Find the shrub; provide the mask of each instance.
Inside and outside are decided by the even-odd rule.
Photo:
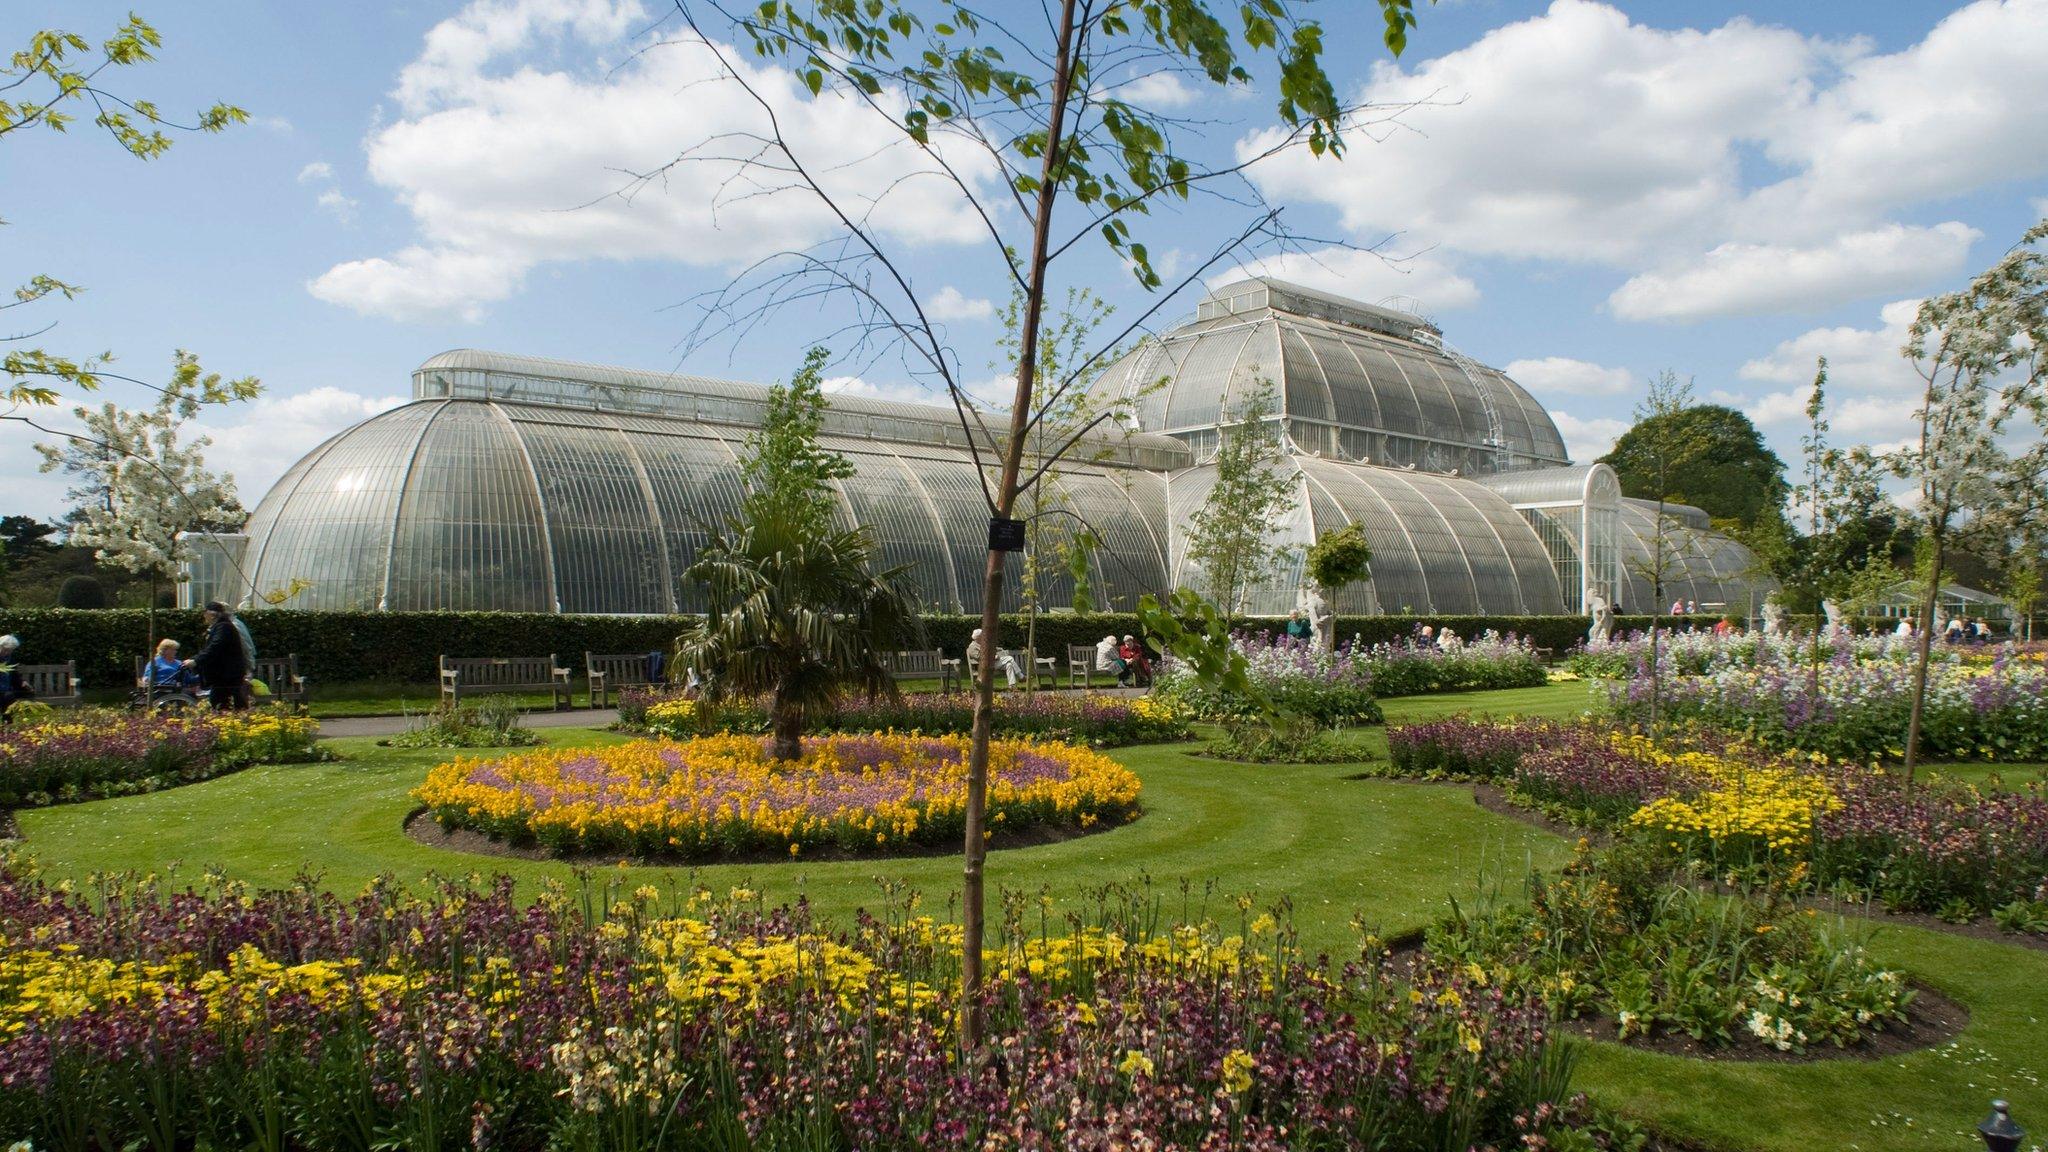
[[[316,684],[372,680],[430,683],[437,678],[437,656],[530,655],[552,652],[580,674],[583,652],[665,652],[692,618],[477,612],[315,612],[263,608],[244,613],[262,653],[298,655],[301,669]],[[149,632],[144,611],[135,608],[87,612],[61,609],[0,609],[0,631],[24,636],[40,661],[76,660],[86,684],[123,685],[133,677],[133,658],[142,653]],[[1400,640],[1424,623],[1452,627],[1464,637],[1491,631],[1521,635],[1535,645],[1563,652],[1579,644],[1588,628],[1585,617],[1343,616],[1335,620],[1336,635],[1367,645]],[[1092,646],[1104,636],[1142,633],[1137,615],[1046,613],[1037,616],[1037,646],[1041,654],[1060,659],[1068,645]],[[925,616],[923,645],[960,656],[979,616]],[[158,611],[158,633],[195,641],[205,634],[198,610]],[[1015,614],[1003,617],[1001,644],[1021,648],[1027,635],[1025,618]],[[1279,634],[1284,620],[1254,620],[1244,624],[1249,630]],[[1618,626],[1647,626],[1649,617],[1627,617]]]
[[[538,743],[538,735],[521,725],[517,698],[505,696],[487,696],[453,705],[443,701],[427,712],[410,718],[405,731],[384,741],[388,746],[403,748],[483,748],[528,746]]]
[[[1528,905],[1492,901],[1472,915],[1460,909],[1428,931],[1426,948],[1435,960],[1462,965],[1512,989],[1535,989],[1569,1018],[1593,1013],[1613,1020],[1622,1039],[1676,1031],[1713,1046],[1749,1039],[1786,1052],[1823,1044],[1849,1046],[1902,1019],[1914,994],[1900,972],[1879,968],[1857,944],[1822,929],[1790,904],[1753,891],[1724,898],[1664,879],[1646,853],[1627,846],[1598,852],[1583,849],[1559,879],[1530,878]]]
[[[95,576],[80,574],[68,577],[62,582],[58,590],[57,603],[60,608],[80,610],[96,610],[108,608],[109,601],[104,587]]]
[[[762,852],[797,854],[822,847],[868,852],[924,844],[957,843],[964,832],[967,739],[870,733],[809,739],[798,761],[773,760],[758,737],[725,734],[684,741],[643,741],[607,748],[538,752],[492,760],[460,760],[435,768],[415,794],[446,828],[467,827],[519,844],[538,843],[560,853],[629,852],[643,856],[697,859]],[[1048,826],[1081,829],[1129,820],[1137,814],[1137,776],[1097,752],[1064,744],[1001,740],[991,744],[987,821],[997,831]]]
[[[1572,1057],[1534,1000],[1445,971],[1427,972],[1408,988],[1381,951],[1340,973],[1302,959],[1270,915],[1229,934],[1214,924],[1169,925],[1153,903],[1127,896],[1091,921],[1046,933],[993,927],[983,1010],[991,1033],[1018,1043],[963,1060],[956,1033],[960,930],[897,907],[848,931],[825,926],[803,907],[766,909],[737,889],[729,897],[591,881],[581,896],[556,889],[527,904],[503,875],[488,886],[374,884],[352,900],[315,890],[211,889],[170,897],[111,881],[90,899],[0,871],[0,938],[36,942],[0,955],[0,1132],[60,1152],[106,1147],[692,1148],[924,1149],[1149,1147],[1278,1149],[1374,1146],[1429,1152],[1551,1144],[1566,1125]]]

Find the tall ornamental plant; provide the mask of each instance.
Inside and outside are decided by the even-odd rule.
[[[885,662],[887,653],[905,646],[916,629],[914,604],[899,579],[903,568],[874,571],[874,542],[866,529],[834,527],[832,481],[852,474],[850,462],[818,444],[825,405],[820,383],[827,353],[814,347],[789,386],[772,388],[760,428],[749,437],[743,475],[749,490],[738,512],[715,531],[683,578],[704,584],[708,611],[701,622],[677,640],[677,663],[701,676],[709,704],[768,695],[773,757],[797,761],[806,717],[832,703],[847,688],[893,696],[897,689]]]
[[[2048,453],[2048,286],[2048,219],[2030,228],[2005,256],[1963,290],[1930,298],[1920,306],[1903,351],[1923,383],[1917,441],[1887,456],[1893,471],[1915,484],[1916,509],[1926,549],[1912,706],[1904,750],[1905,776],[1911,782],[1918,758],[1939,592],[1950,547],[1981,518],[1986,526],[1998,523],[1998,515],[1983,515],[2024,496],[2015,489],[2039,485]],[[2030,423],[2030,444],[2015,454],[2008,444]]]
[[[1038,421],[1067,389],[1083,388],[1113,350],[1221,262],[1291,237],[1248,173],[1262,160],[1303,149],[1317,158],[1341,154],[1345,134],[1375,113],[1342,103],[1324,66],[1324,28],[1301,0],[1052,0],[1038,6],[977,6],[953,0],[769,0],[728,9],[713,0],[675,0],[693,48],[715,55],[723,81],[760,112],[757,127],[682,146],[670,165],[640,177],[658,181],[672,166],[725,164],[734,198],[787,194],[823,211],[836,233],[821,243],[758,260],[707,304],[711,324],[736,326],[790,304],[812,312],[820,295],[835,295],[851,307],[862,339],[894,348],[955,404],[991,521],[982,591],[983,630],[997,636],[1009,553],[1020,544],[1020,500],[1089,428],[1026,465]],[[988,421],[974,408],[943,326],[933,313],[938,283],[917,284],[899,235],[881,226],[895,180],[878,196],[846,191],[842,164],[783,126],[817,110],[789,104],[772,80],[737,58],[744,49],[769,62],[835,115],[870,116],[895,131],[927,194],[945,198],[987,240],[977,254],[1023,301],[1009,408]],[[1041,381],[1037,358],[1055,285],[1071,265],[1070,281],[1094,274],[1103,255],[1120,260],[1155,301],[1054,381]],[[993,720],[992,661],[983,661],[976,679],[977,714],[969,769],[963,874],[963,1048],[981,1047],[977,1000],[982,981],[987,748]],[[1275,129],[1207,164],[1191,153],[1210,125],[1170,111],[1180,100],[1153,98],[1147,77],[1218,95],[1245,89],[1264,63]],[[1206,255],[1158,266],[1134,225],[1200,195],[1240,220]],[[1378,0],[1386,46],[1398,55],[1415,20],[1413,0]]]

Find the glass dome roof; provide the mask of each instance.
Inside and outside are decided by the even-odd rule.
[[[1202,301],[1194,319],[1144,344],[1111,366],[1093,387],[1098,396],[1132,399],[1137,427],[1182,438],[1203,455],[1214,447],[1217,426],[1243,397],[1270,381],[1292,445],[1304,453],[1438,472],[1470,474],[1566,464],[1569,460],[1556,426],[1535,398],[1500,372],[1463,358],[1445,344],[1436,328],[1418,317],[1259,277],[1218,288]]]
[[[250,518],[247,568],[258,591],[311,580],[291,606],[306,609],[479,610],[596,613],[660,613],[701,610],[696,587],[680,579],[713,525],[735,510],[741,497],[738,460],[747,429],[705,421],[477,399],[415,400],[333,437],[292,467]],[[857,475],[836,484],[842,523],[863,523],[874,532],[883,564],[908,566],[907,579],[929,607],[948,612],[979,605],[988,514],[969,453],[951,446],[832,433],[821,439],[853,460]],[[1059,469],[1052,490],[1104,538],[1091,588],[1104,606],[1129,609],[1141,593],[1164,587],[1165,478],[1162,473],[1093,463]],[[1047,603],[1071,599],[1071,577],[1057,569],[1040,577]],[[1009,599],[1018,597],[1014,564]]]

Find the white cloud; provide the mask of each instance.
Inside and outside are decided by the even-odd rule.
[[[1267,276],[1369,302],[1379,302],[1421,313],[1470,306],[1481,297],[1478,286],[1430,252],[1405,257],[1385,256],[1374,252],[1334,247],[1308,252],[1292,252],[1259,258],[1208,280],[1212,288],[1250,276]]]
[[[1629,429],[1630,422],[1622,419],[1603,417],[1581,419],[1567,412],[1552,410],[1551,416],[1565,442],[1567,452],[1574,461],[1585,462],[1594,460],[1608,452],[1619,437]]]
[[[1164,111],[1179,109],[1195,103],[1201,96],[1201,91],[1174,72],[1155,71],[1120,85],[1114,89],[1115,97],[1135,107]]]
[[[1738,20],[1711,32],[1654,30],[1603,4],[1559,0],[1543,15],[1496,28],[1465,48],[1408,69],[1380,64],[1359,96],[1378,107],[1430,100],[1403,113],[1397,125],[1364,130],[1385,139],[1359,145],[1342,163],[1327,163],[1297,149],[1256,169],[1269,192],[1331,204],[1356,235],[1402,232],[1472,252],[1578,261],[1630,261],[1668,236],[1695,235],[1726,213],[1741,189],[1738,147],[1752,132],[1797,113],[1805,100],[1814,49],[1798,34]],[[1247,155],[1274,138],[1262,132],[1239,147]]]
[[[1836,304],[1856,293],[1858,268],[1872,269],[1863,295],[1922,289],[1910,272],[1921,264],[1950,269],[1964,245],[1953,230],[1899,227],[1895,212],[2048,172],[2048,101],[2048,0],[1979,0],[1948,15],[1919,42],[1879,55],[1868,42],[1828,40],[1737,18],[1709,30],[1654,28],[1593,0],[1555,0],[1543,14],[1499,27],[1464,48],[1412,66],[1378,65],[1356,96],[1374,105],[1344,163],[1313,160],[1300,148],[1258,166],[1255,178],[1277,199],[1330,205],[1353,236],[1367,240],[1398,233],[1449,251],[1612,266],[1650,277],[1617,293],[1616,315],[1726,314],[1763,308],[1769,284],[1738,292],[1722,281],[1784,253],[1797,257],[1801,305],[1828,291]],[[1268,131],[1240,140],[1239,155],[1249,156],[1278,139]],[[1685,312],[1660,303],[1665,287],[1678,290]]]
[[[943,287],[924,304],[925,311],[931,318],[941,321],[964,320],[985,320],[994,316],[994,305],[987,299],[967,297],[952,285]]]
[[[913,384],[896,383],[876,384],[857,376],[838,376],[821,379],[820,390],[828,396],[841,395],[931,405],[937,399],[932,392]]]
[[[333,176],[333,167],[326,161],[315,161],[307,164],[300,170],[296,178],[298,182],[302,184],[330,180]]]
[[[449,248],[426,248],[413,245],[388,258],[379,257],[339,264],[307,284],[314,297],[367,314],[403,319],[425,316],[453,316],[473,323],[482,319],[487,304],[507,298],[521,287],[527,267],[523,262],[496,254]]]
[[[307,453],[333,435],[373,415],[410,400],[409,396],[368,397],[328,385],[292,395],[266,394],[251,402],[207,410],[195,424],[194,433],[208,435],[213,442],[205,457],[213,468],[233,473],[242,503],[251,510],[280,476]]]
[[[1876,293],[1908,289],[1961,272],[1971,245],[1983,234],[1957,221],[1926,228],[1895,225],[1843,235],[1813,247],[1728,242],[1679,267],[1636,275],[1609,296],[1608,305],[1618,317],[1631,320],[1689,320],[1712,316],[1821,310]]]
[[[1508,363],[1501,371],[1533,392],[1555,396],[1617,396],[1631,392],[1639,386],[1637,376],[1627,368],[1610,367],[1572,358],[1554,356],[1538,359],[1519,359]]]
[[[1769,354],[1746,362],[1739,371],[1741,378],[1784,386],[1757,398],[1745,411],[1757,425],[1790,430],[1804,424],[1818,357],[1828,358],[1828,419],[1836,439],[1868,442],[1901,440],[1911,435],[1922,382],[1900,352],[1919,307],[1918,300],[1901,300],[1882,307],[1877,328],[1843,326],[1814,329],[1777,345]]]
[[[316,204],[322,209],[329,212],[341,223],[345,225],[352,223],[359,205],[357,201],[336,189],[329,189],[324,191],[317,197]]]
[[[1816,328],[1779,344],[1769,353],[1744,363],[1737,374],[1745,380],[1795,385],[1802,396],[1814,376],[1818,357],[1828,358],[1831,388],[1846,391],[1884,391],[1895,395],[1916,393],[1920,382],[1900,352],[1921,302],[1909,299],[1886,304],[1879,313],[1880,326],[1871,330],[1847,326]]]
[[[426,310],[472,317],[516,289],[528,270],[550,261],[656,259],[727,268],[837,235],[837,221],[787,179],[756,171],[736,181],[734,157],[752,149],[732,133],[763,131],[766,120],[749,96],[726,80],[709,46],[673,36],[656,45],[630,38],[648,17],[637,0],[478,0],[428,32],[422,54],[402,71],[395,94],[402,114],[365,140],[369,174],[414,216],[418,241],[395,255],[340,264],[312,281],[315,296],[368,313],[404,318]],[[765,66],[736,49],[728,57],[777,110],[793,144],[832,194],[891,240],[916,244],[955,243],[985,235],[980,221],[894,126],[855,99],[830,94],[814,101],[788,71]],[[665,175],[622,196],[631,172],[651,172],[675,161]],[[990,172],[970,156],[955,162],[972,180]],[[607,67],[605,52],[625,59]]]

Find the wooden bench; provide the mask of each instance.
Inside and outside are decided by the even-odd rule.
[[[1095,662],[1096,648],[1092,645],[1068,645],[1067,650],[1067,687],[1072,688],[1092,688],[1092,675],[1096,671]],[[1113,673],[1104,673],[1113,677]]]
[[[442,654],[439,659],[442,701],[451,705],[458,704],[464,694],[494,694],[547,693],[552,695],[556,711],[572,707],[570,670],[558,665],[555,654],[539,657],[452,657]]]
[[[947,693],[963,686],[962,660],[945,657],[942,649],[935,648],[926,650],[902,650],[883,656],[883,662],[893,679],[899,682],[910,679],[938,679],[941,693]]]
[[[586,651],[586,672],[590,703],[593,708],[610,707],[612,692],[630,686],[645,686],[655,683],[651,675],[651,662],[648,653],[626,654],[597,654]]]
[[[285,704],[303,709],[309,701],[309,681],[299,670],[295,653],[281,658],[260,658],[253,663],[252,678],[263,683],[270,690],[266,700]],[[135,660],[134,683],[138,689],[148,689],[147,676],[149,658],[137,656]]]
[[[81,685],[76,675],[76,661],[68,661],[61,664],[18,664],[15,669],[32,699],[54,707],[78,706],[82,703]]]
[[[999,649],[998,652],[1006,653],[1016,660],[1020,671],[1024,674],[1028,686],[1035,676],[1046,687],[1057,687],[1056,660],[1052,657],[1038,657],[1032,650],[1026,649],[1021,650]],[[968,683],[973,683],[979,672],[978,663],[966,660],[965,667]],[[1000,660],[996,666],[1000,671]]]

